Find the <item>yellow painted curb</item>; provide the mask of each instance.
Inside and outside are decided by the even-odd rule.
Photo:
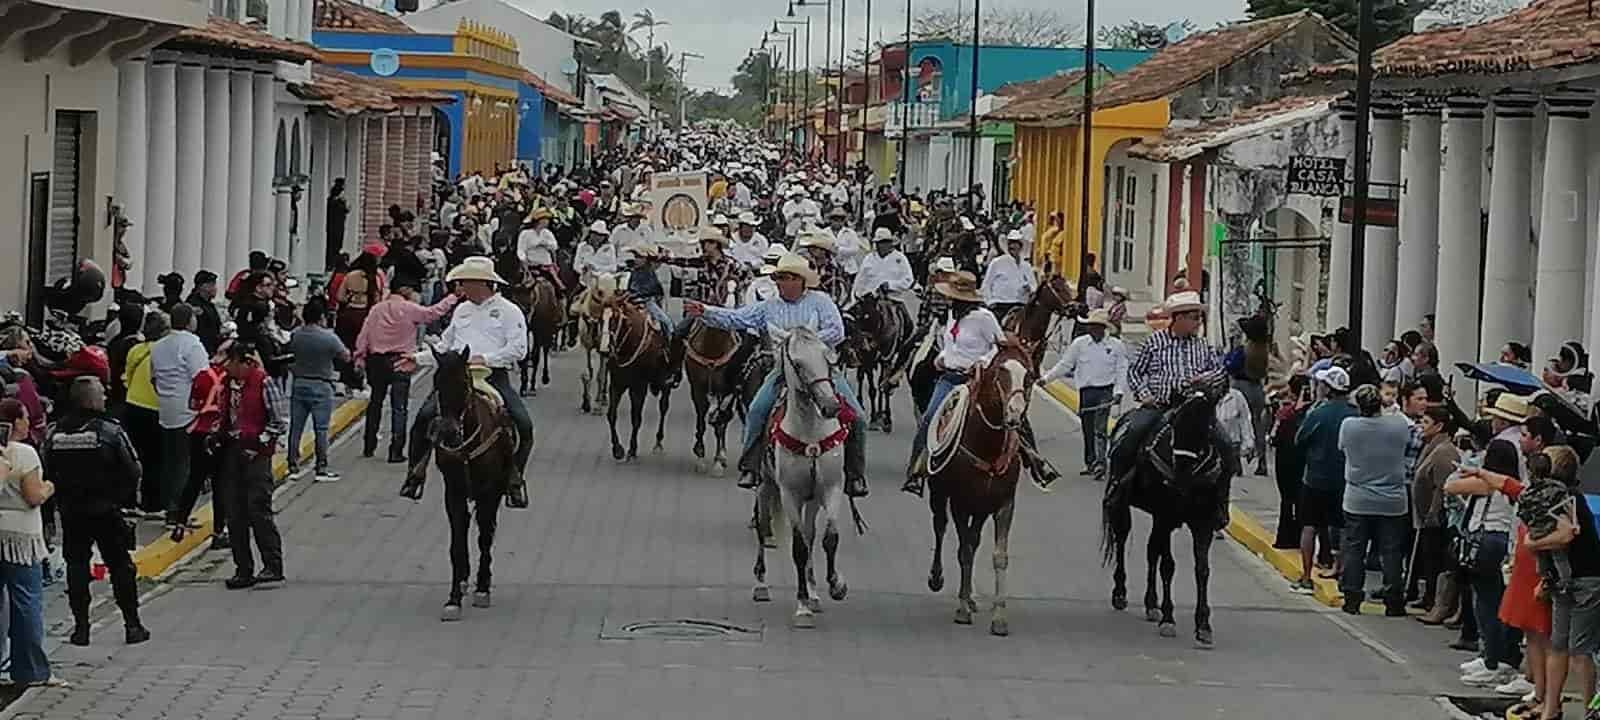
[[[1234,507],[1230,507],[1230,523],[1227,529],[1228,535],[1256,555],[1262,558],[1286,579],[1292,582],[1302,577],[1302,565],[1298,550],[1284,550],[1273,547],[1274,535],[1252,516]],[[1318,577],[1314,571],[1312,577],[1314,588],[1313,596],[1318,602],[1331,607],[1339,607],[1342,602],[1342,595],[1335,581]]]
[[[166,533],[133,553],[139,577],[150,578],[159,576],[175,563],[209,540],[213,533],[213,507],[208,503],[196,510],[192,517],[201,527],[187,533],[182,541],[173,542]],[[330,439],[341,434],[363,415],[368,403],[367,399],[355,398],[346,401],[336,408],[330,420]],[[281,454],[274,458],[272,469],[274,480],[281,480],[287,473],[286,454]],[[314,439],[308,432],[300,440],[300,455],[304,457],[314,452]]]

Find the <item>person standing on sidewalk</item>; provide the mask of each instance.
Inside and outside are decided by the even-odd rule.
[[[1333,544],[1331,540],[1344,525],[1343,499],[1345,457],[1340,445],[1341,426],[1346,419],[1358,415],[1349,401],[1350,379],[1344,368],[1327,367],[1313,376],[1325,398],[1306,415],[1295,436],[1294,444],[1305,463],[1296,511],[1301,524],[1300,549],[1303,576],[1292,585],[1295,592],[1308,595],[1314,591],[1311,574],[1315,566],[1316,546],[1319,536],[1323,536],[1326,550]],[[1336,555],[1331,572],[1323,577],[1334,578],[1341,575],[1341,558]]]
[[[44,445],[44,459],[51,476],[61,480],[57,501],[62,523],[62,539],[69,603],[75,624],[69,642],[80,647],[90,645],[90,567],[92,548],[97,548],[110,573],[114,596],[124,618],[126,643],[135,645],[151,638],[141,621],[135,566],[131,556],[133,532],[119,510],[119,500],[139,482],[142,466],[122,426],[105,414],[106,391],[97,378],[81,376],[70,387],[71,408],[53,428]]]
[[[224,363],[228,339],[212,357],[209,365],[193,378],[190,401],[190,407],[195,416],[188,429],[191,438],[190,473],[188,484],[179,499],[176,516],[180,521],[169,530],[173,542],[181,541],[191,528],[189,519],[208,480],[212,490],[212,525],[214,529],[211,546],[215,550],[229,547],[226,517],[229,505],[226,495],[228,484],[219,476],[220,460],[208,440],[221,427],[222,393],[226,378]]]
[[[4,591],[9,609],[9,621],[6,636],[9,641],[12,682],[21,685],[62,684],[52,678],[48,659],[43,648],[44,624],[42,563],[48,552],[44,538],[41,506],[54,495],[55,485],[44,478],[38,453],[26,442],[29,430],[26,409],[15,398],[0,400],[0,588]]]
[[[371,309],[358,336],[353,356],[356,366],[364,368],[372,391],[366,410],[363,457],[371,458],[375,454],[386,394],[389,399],[391,414],[390,443],[386,460],[391,463],[406,462],[407,420],[411,377],[417,367],[412,357],[417,349],[417,328],[435,322],[451,312],[461,298],[454,293],[427,307],[417,304],[420,284],[411,278],[396,278],[391,295]]]
[[[160,472],[160,487],[162,503],[167,512],[166,523],[169,532],[180,523],[187,523],[187,515],[179,516],[179,501],[190,479],[190,465],[193,454],[191,444],[198,441],[188,430],[196,415],[189,405],[194,378],[208,367],[208,357],[202,342],[190,329],[195,317],[194,309],[183,303],[177,303],[170,308],[172,331],[151,346],[149,361],[151,368],[151,380],[158,399],[162,443],[161,448],[162,465],[151,470]]]
[[[343,343],[327,325],[328,308],[320,298],[313,298],[306,303],[302,311],[303,325],[294,331],[289,344],[294,360],[292,367],[293,384],[291,391],[287,459],[290,478],[300,477],[300,439],[308,415],[313,424],[316,482],[333,482],[340,479],[340,475],[329,467],[328,453],[330,422],[334,401],[334,386],[337,375],[336,364],[349,364],[350,354]]]
[[[1106,453],[1108,449],[1107,426],[1111,413],[1120,403],[1127,390],[1128,355],[1121,339],[1107,335],[1109,320],[1105,309],[1095,309],[1088,314],[1086,334],[1074,339],[1057,363],[1038,380],[1041,387],[1058,378],[1071,376],[1077,385],[1084,440],[1084,468],[1080,474],[1085,476],[1098,475],[1104,470]]]
[[[228,349],[225,364],[227,375],[220,432],[222,464],[221,476],[230,485],[226,493],[230,501],[228,517],[235,574],[225,582],[228,589],[244,589],[260,584],[279,584],[284,580],[281,536],[274,520],[272,506],[273,482],[271,463],[278,439],[285,431],[285,405],[279,385],[271,380],[258,361],[254,344],[238,340]],[[263,570],[259,576],[254,574],[255,564],[251,543],[252,535],[260,551]]]
[[[1404,576],[1408,534],[1407,477],[1411,459],[1409,445],[1412,437],[1410,425],[1403,416],[1383,413],[1379,388],[1369,384],[1356,389],[1352,398],[1360,416],[1343,420],[1339,433],[1338,446],[1345,456],[1345,490],[1342,506],[1345,516],[1343,547],[1344,565],[1340,583],[1344,613],[1358,615],[1365,596],[1366,557],[1369,545],[1375,540],[1382,559],[1383,576],[1382,597],[1386,605],[1385,616],[1405,617]]]

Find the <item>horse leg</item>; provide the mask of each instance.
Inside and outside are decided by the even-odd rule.
[[[607,415],[610,433],[612,452],[614,460],[621,461],[625,458],[624,451],[616,431],[617,413],[623,391],[622,385],[616,387],[606,388],[605,391],[608,398]]]
[[[1145,619],[1149,622],[1160,622],[1162,618],[1159,608],[1159,598],[1157,592],[1157,578],[1163,553],[1162,543],[1161,539],[1164,534],[1164,528],[1160,522],[1154,522],[1149,536],[1147,540],[1147,585],[1144,597]]]
[[[584,373],[581,376],[582,394],[581,411],[585,414],[590,414],[592,410],[590,399],[590,386],[593,379],[593,368],[592,353],[585,347],[585,359],[586,365]]]
[[[1011,499],[994,516],[994,537],[993,560],[995,587],[990,633],[997,636],[1009,636],[1009,625],[1008,621],[1006,579],[1009,562],[1008,546],[1009,542],[1009,534],[1014,513],[1015,500]]]
[[[1127,609],[1127,578],[1125,558],[1126,543],[1131,531],[1131,509],[1123,502],[1113,501],[1112,507],[1105,507],[1107,540],[1110,544],[1114,566],[1113,579],[1112,606],[1116,610],[1121,611]]]
[[[1172,598],[1172,583],[1175,573],[1176,565],[1171,546],[1171,533],[1174,528],[1167,526],[1161,528],[1161,555],[1160,568],[1162,579],[1162,599],[1161,610],[1162,616],[1158,629],[1161,637],[1176,637],[1176,625],[1174,615],[1174,604]]]
[[[669,412],[671,395],[669,391],[663,391],[660,395],[658,401],[658,426],[655,438],[655,442],[652,453],[656,455],[664,455],[664,434]]]
[[[938,488],[939,486],[930,484],[929,501],[932,517],[935,545],[928,580],[928,588],[935,593],[940,592],[944,585],[942,558],[942,552],[945,533],[949,519],[947,498]]]
[[[975,527],[978,521],[975,515],[952,507],[958,541],[958,560],[961,576],[958,594],[958,605],[954,619],[956,624],[970,625],[975,607],[972,597],[972,573],[977,542],[973,536]]]
[[[815,627],[814,611],[810,605],[809,573],[810,547],[803,530],[804,502],[795,490],[786,486],[781,488],[784,514],[790,519],[791,531],[791,551],[796,573],[796,608],[792,620],[793,627],[800,629],[811,629]],[[782,474],[774,473],[781,481]]]
[[[705,447],[704,436],[706,428],[709,401],[706,386],[691,379],[690,393],[696,416],[695,441],[693,448],[693,454],[699,460],[696,464],[696,471],[703,473],[707,471],[707,465],[704,461],[706,448]]]
[[[637,460],[638,436],[643,420],[643,411],[648,392],[647,382],[643,380],[635,380],[627,390],[629,395],[631,428],[630,442],[626,458],[631,461]]]
[[[550,354],[559,339],[547,337],[544,342],[542,348],[542,358],[543,362],[541,378],[541,384],[548,386],[551,382],[549,371],[550,363]]]
[[[820,513],[821,504],[815,500],[805,502],[803,509],[803,517],[802,528],[805,538],[808,559],[805,580],[807,603],[812,612],[822,612],[820,597],[817,591],[817,584],[814,576],[816,568],[816,534],[817,520]],[[813,489],[814,494],[818,491]]]
[[[1210,571],[1209,554],[1214,537],[1213,533],[1208,527],[1197,530],[1191,529],[1195,567],[1196,599],[1195,615],[1196,629],[1195,634],[1196,646],[1201,649],[1211,649],[1214,645],[1214,637],[1210,621],[1211,611],[1208,598],[1208,591]]]
[[[770,549],[777,549],[777,534],[779,527],[778,521],[783,517],[781,495],[777,484],[769,479],[761,482],[757,492],[755,526],[762,538],[763,545]]]
[[[456,621],[461,619],[463,587],[470,574],[470,559],[468,551],[468,528],[470,518],[464,478],[458,469],[455,473],[446,473],[444,505],[450,526],[450,553],[452,573],[450,594],[441,614],[441,621]]]
[[[844,501],[842,478],[842,471],[838,482],[831,485],[825,490],[821,509],[825,514],[824,534],[822,544],[826,555],[827,569],[826,577],[829,587],[829,596],[836,601],[843,601],[848,593],[848,585],[838,570],[836,557],[840,539],[838,528],[838,520],[842,512]]]
[[[715,416],[712,427],[716,443],[716,449],[710,465],[710,474],[714,477],[720,478],[725,476],[727,467],[726,458],[726,434],[728,423],[728,415],[725,411],[728,396],[724,396],[721,400],[715,404],[713,412]]]
[[[478,538],[479,564],[472,606],[485,609],[491,605],[492,563],[492,550],[498,522],[498,515],[504,493],[497,490],[488,497],[479,500],[476,504],[476,520],[479,532]]]
[[[895,386],[892,376],[893,370],[887,362],[879,369],[879,379],[881,398],[879,403],[882,415],[881,427],[884,433],[891,433],[893,426],[892,413],[892,397]]]

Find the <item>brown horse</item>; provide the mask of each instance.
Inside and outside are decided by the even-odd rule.
[[[741,378],[735,361],[742,345],[739,335],[733,332],[715,329],[697,321],[685,342],[685,368],[696,413],[694,454],[698,460],[696,471],[708,472],[714,477],[723,477],[726,472],[726,431],[741,390],[738,383]],[[707,463],[704,437],[709,416],[715,437],[716,449],[711,461]]]
[[[1046,347],[1046,341],[1056,317],[1067,313],[1074,300],[1072,290],[1067,281],[1060,275],[1052,275],[1046,282],[1036,289],[1026,304],[1008,313],[1001,321],[1002,327],[1007,331],[1015,334],[1021,341],[1029,346],[1032,367],[1040,368]]]
[[[892,396],[898,385],[898,378],[894,370],[902,364],[902,355],[907,351],[913,332],[913,321],[906,308],[883,291],[859,299],[846,317],[848,338],[844,350],[846,363],[857,368],[857,386],[860,390],[869,416],[869,426],[892,433]]]
[[[944,584],[942,554],[945,527],[952,515],[955,521],[961,577],[955,623],[970,624],[977,607],[972,598],[972,576],[974,560],[986,519],[994,517],[993,561],[995,580],[991,634],[1008,635],[1006,576],[1008,565],[1008,543],[1021,464],[1022,427],[1031,394],[1032,365],[1028,353],[1021,347],[1005,346],[967,381],[969,398],[965,414],[953,413],[953,404],[948,402],[930,426],[929,501],[933,516],[935,547],[928,583],[931,591],[940,592]],[[940,429],[958,423],[958,435],[943,453],[935,449],[931,439]]]
[[[663,386],[670,365],[666,351],[670,340],[656,326],[645,309],[623,296],[618,296],[605,306],[599,331],[600,353],[606,359],[609,378],[607,415],[614,459],[625,462],[637,459],[638,435],[643,419],[643,408],[648,395],[653,392],[659,396],[658,412],[659,420],[653,453],[663,453],[664,428],[670,404],[670,394]],[[629,395],[632,429],[629,445],[625,452],[616,433],[617,408],[624,392]]]
[[[526,358],[520,362],[520,394],[538,396],[537,384],[550,384],[549,367],[549,354],[557,348],[563,322],[563,300],[557,287],[547,276],[535,273],[530,282],[517,288],[513,294],[513,299],[524,312],[529,336],[529,352]]]

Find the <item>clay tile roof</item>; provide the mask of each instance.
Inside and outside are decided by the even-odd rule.
[[[184,29],[160,47],[168,49],[197,51],[202,53],[235,55],[252,59],[281,60],[291,62],[317,61],[322,58],[315,47],[303,43],[277,38],[255,28],[212,15],[204,26]]]
[[[1373,60],[1374,76],[1393,78],[1422,78],[1447,75],[1485,75],[1556,68],[1593,61],[1600,52],[1600,14],[1590,14],[1588,0],[1537,0],[1528,6],[1476,25],[1433,30],[1406,36],[1378,50]],[[1354,65],[1320,65],[1302,74],[1313,78],[1341,79],[1354,77]]]
[[[1161,137],[1141,141],[1128,149],[1129,156],[1160,162],[1176,162],[1196,156],[1209,149],[1284,126],[1306,121],[1328,111],[1340,95],[1290,96],[1237,111],[1228,117],[1210,120],[1195,126],[1180,128],[1168,128]]]
[[[399,34],[415,34],[415,31],[398,18],[376,9],[370,8],[348,0],[315,0],[314,8],[315,28],[331,30]]]
[[[552,84],[529,71],[524,71],[524,82],[540,91],[545,98],[563,105],[577,105],[581,102],[576,96]]]
[[[1303,11],[1272,18],[1237,23],[1193,35],[1156,53],[1108,83],[1095,93],[1095,106],[1102,109],[1165,98],[1273,42],[1308,21],[1319,23],[1354,49],[1355,41],[1314,13]],[[1014,103],[992,114],[990,118],[1018,122],[1071,118],[1081,112],[1081,98],[1044,98],[1022,103]]]
[[[1085,74],[1082,68],[1079,68],[1056,73],[1050,76],[1031,81],[1010,83],[1003,85],[994,91],[993,95],[1011,98],[1012,103],[1041,98],[1055,97],[1067,92],[1083,80]]]
[[[448,103],[454,100],[449,94],[407,88],[383,79],[361,76],[318,64],[312,71],[313,83],[291,85],[290,90],[303,99],[324,105],[340,114],[351,115],[366,112],[391,112],[399,109],[399,103]]]

